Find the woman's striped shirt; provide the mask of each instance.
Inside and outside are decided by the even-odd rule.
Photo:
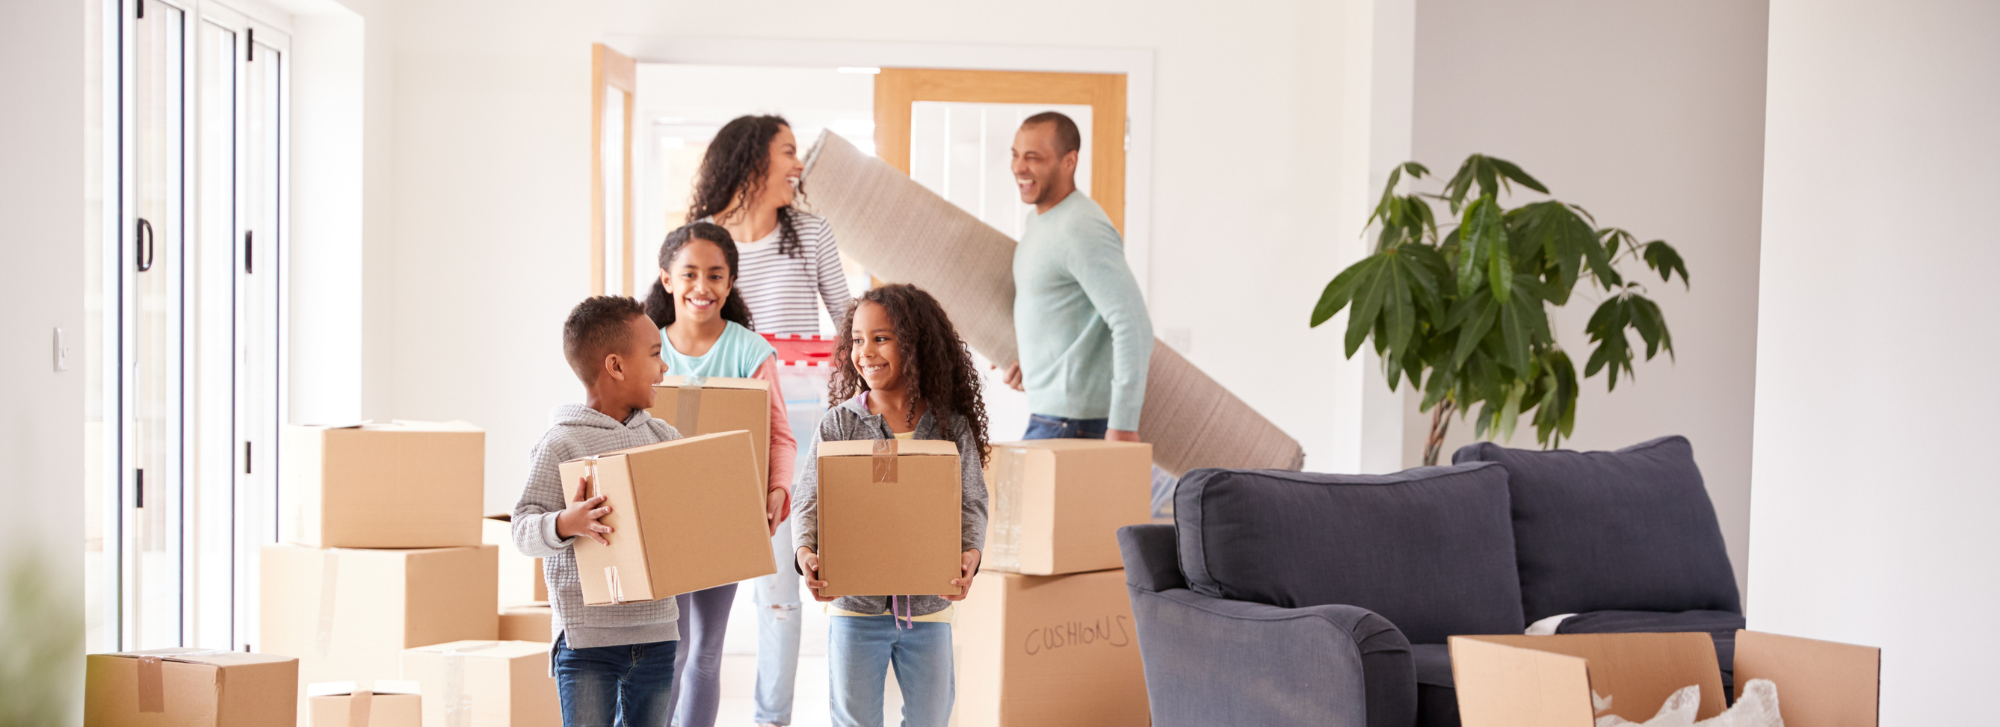
[[[835,325],[844,317],[852,297],[842,270],[835,238],[830,226],[823,217],[793,209],[790,214],[801,246],[797,258],[779,252],[782,224],[762,239],[752,242],[737,241],[739,267],[736,287],[749,308],[756,331],[762,333],[815,335],[821,333],[818,302],[823,302]]]

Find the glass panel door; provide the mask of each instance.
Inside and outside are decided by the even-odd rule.
[[[238,206],[242,231],[237,240],[236,413],[236,507],[238,643],[255,639],[259,546],[277,541],[279,503],[277,497],[279,434],[282,423],[280,361],[281,282],[285,273],[285,124],[284,101],[287,57],[281,48],[264,43],[270,34],[259,31],[250,61],[243,64],[243,105]]]
[[[145,15],[128,20],[132,40],[128,149],[131,214],[128,218],[123,313],[129,322],[122,341],[122,419],[121,586],[122,647],[130,650],[179,646],[182,642],[183,573],[182,508],[184,251],[185,159],[186,14],[180,9],[156,0],[145,3]]]
[[[194,138],[196,237],[190,256],[190,298],[193,304],[188,320],[189,414],[188,563],[188,609],[191,631],[183,645],[233,649],[233,478],[234,422],[233,367],[234,241],[238,236],[236,195],[237,61],[239,32],[206,19],[197,26],[195,134]]]

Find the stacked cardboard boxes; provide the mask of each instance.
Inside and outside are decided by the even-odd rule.
[[[498,580],[500,547],[482,543],[484,433],[465,423],[398,422],[344,426],[292,426],[285,429],[280,476],[280,542],[260,551],[260,634],[265,652],[298,658],[298,717],[313,713],[304,687],[321,682],[355,682],[363,685],[402,678],[402,654],[407,649],[471,639],[492,640],[498,636]]]
[[[1146,726],[1149,714],[1143,672],[1116,536],[1117,528],[1149,521],[1152,448],[1146,444],[1064,439],[993,444],[985,474],[989,497],[989,522],[981,574],[954,621],[959,691],[955,723],[960,727],[1012,727],[1030,725]]]

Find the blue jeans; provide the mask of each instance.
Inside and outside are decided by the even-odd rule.
[[[557,637],[554,668],[565,727],[668,727],[673,704],[669,699],[677,641],[575,649],[568,648],[563,637]]]
[[[1108,427],[1108,418],[1080,419],[1035,414],[1031,414],[1028,428],[1023,436],[1023,440],[1056,439],[1104,439]]]
[[[1023,436],[1023,440],[1052,439],[1103,439],[1108,429],[1108,419],[1078,419],[1036,414],[1031,414],[1028,428]],[[1179,480],[1156,466],[1151,470],[1151,490],[1152,516],[1157,518],[1173,515],[1173,496]]]
[[[758,616],[757,672],[755,686],[755,724],[790,725],[802,629],[801,618],[800,578],[790,565],[796,560],[793,522],[788,519],[781,524],[772,540],[773,555],[779,565],[777,573],[755,579],[752,584]]]
[[[882,727],[887,670],[893,666],[904,700],[903,727],[945,727],[952,711],[954,692],[951,623],[925,621],[899,625],[893,615],[863,617],[835,616],[830,619],[828,647],[832,722],[835,727]]]

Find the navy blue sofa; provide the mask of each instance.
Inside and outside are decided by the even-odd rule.
[[[1175,493],[1176,523],[1126,527],[1119,534],[1155,726],[1231,724],[1396,727],[1459,725],[1446,638],[1452,635],[1521,633],[1530,622],[1565,614],[1559,633],[1708,631],[1714,635],[1727,686],[1735,630],[1743,627],[1739,596],[1715,515],[1686,439],[1668,436],[1613,452],[1518,450],[1481,442],[1458,450],[1453,464],[1375,476],[1213,469],[1190,471]]]

